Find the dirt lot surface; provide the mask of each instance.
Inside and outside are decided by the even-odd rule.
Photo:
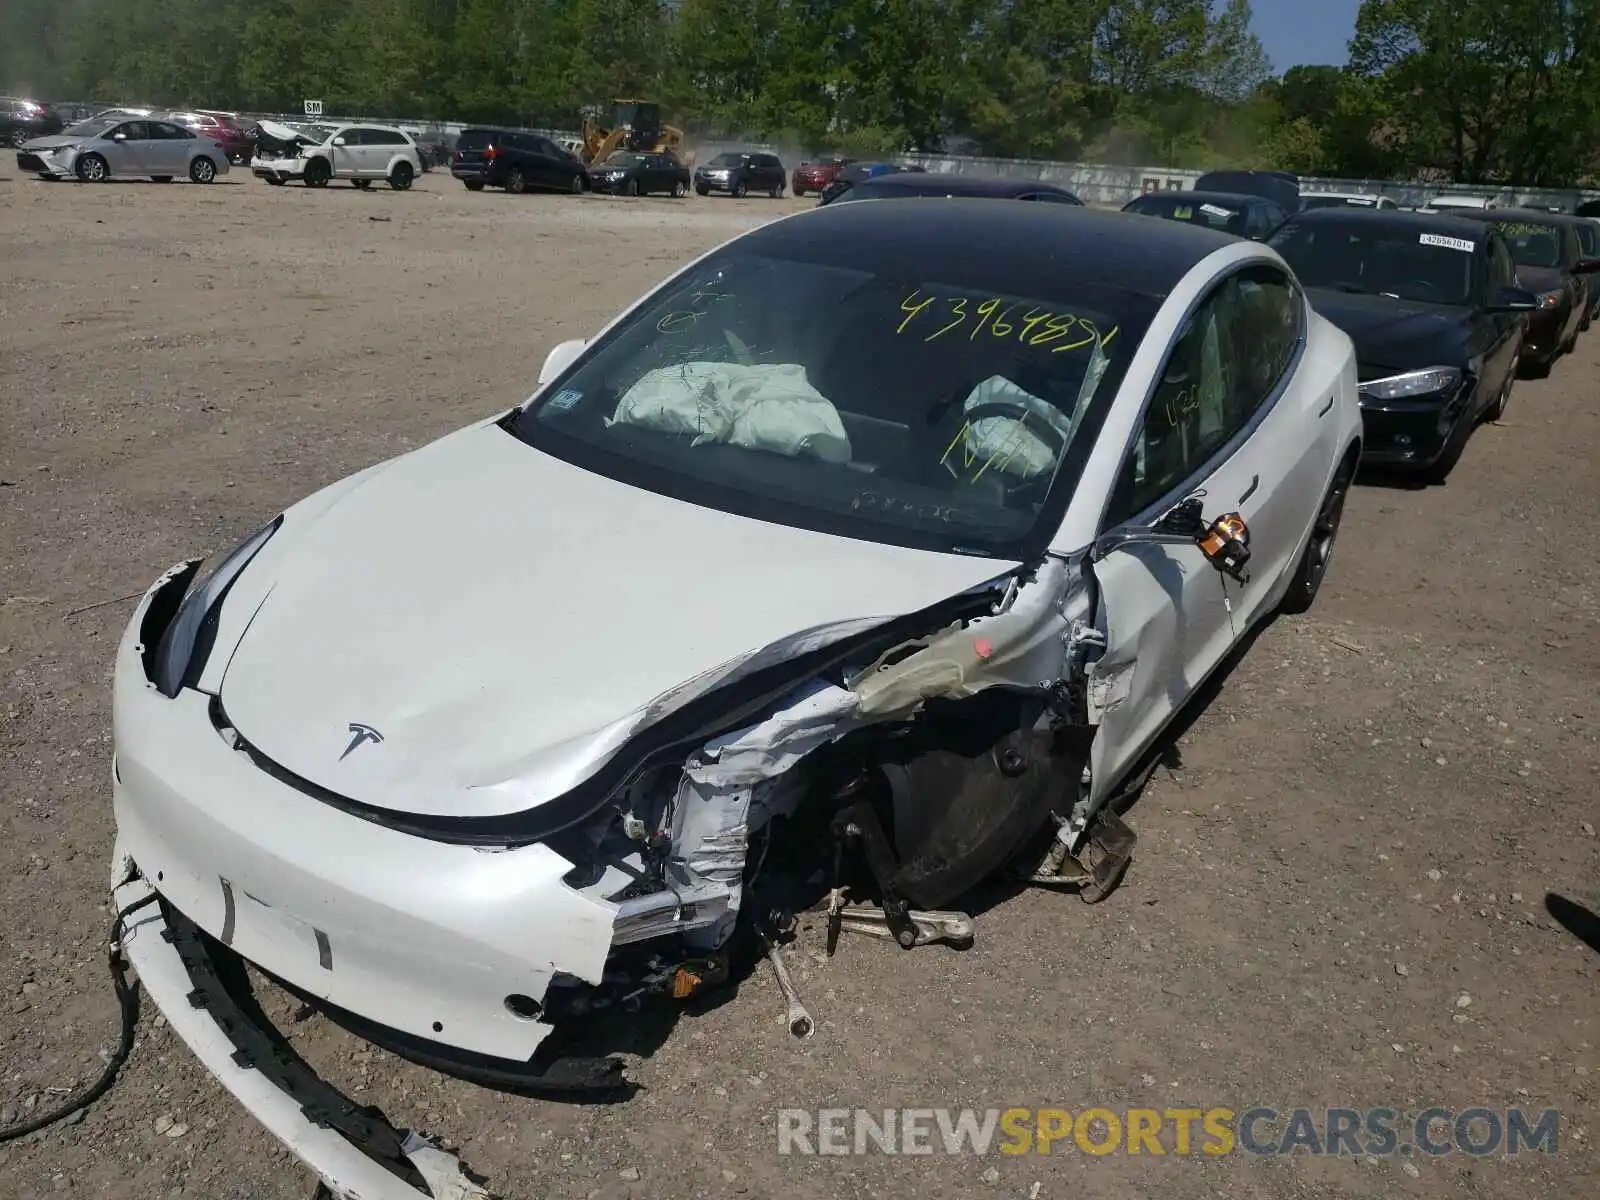
[[[1600,1070],[1600,958],[1546,913],[1548,892],[1600,910],[1600,729],[1600,335],[1590,335],[1548,381],[1520,383],[1504,423],[1479,429],[1449,485],[1421,491],[1370,480],[1353,495],[1330,581],[1312,615],[1273,623],[1228,676],[1129,816],[1142,840],[1125,886],[1102,906],[1034,890],[980,913],[976,948],[965,954],[848,939],[830,963],[813,928],[790,958],[821,1029],[809,1044],[787,1038],[777,989],[764,966],[724,1005],[686,1015],[633,1071],[645,1090],[620,1106],[566,1105],[496,1094],[395,1061],[315,1016],[291,1027],[295,1045],[329,1077],[397,1122],[443,1136],[505,1197],[1074,1197],[1596,1196],[1596,1107]],[[690,255],[800,202],[476,196],[434,173],[411,192],[273,189],[237,172],[218,186],[47,185],[16,176],[0,164],[0,917],[0,1125],[13,1122],[95,1077],[118,1028],[103,952],[108,917],[110,656],[133,601],[164,567],[197,551],[218,551],[313,488],[523,400],[550,344],[586,332]],[[1560,1109],[1559,1153],[1514,1158],[1093,1156],[1062,1142],[1050,1156],[779,1157],[778,1107],[1247,1107],[1393,1107],[1409,1117],[1430,1106]],[[216,1085],[150,1006],[118,1084],[80,1120],[0,1147],[0,1196],[306,1200],[315,1182]]]

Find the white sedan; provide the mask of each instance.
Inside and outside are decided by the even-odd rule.
[[[1195,227],[1085,209],[958,199],[829,205],[765,225],[692,262],[586,342],[557,346],[528,402],[312,494],[252,533],[200,578],[195,561],[172,568],[144,596],[116,655],[114,693],[115,884],[127,951],[152,996],[198,1056],[339,1194],[410,1196],[394,1164],[434,1151],[377,1123],[317,1125],[342,1100],[271,1040],[242,991],[248,961],[375,1041],[469,1077],[549,1088],[617,1087],[616,1060],[562,1058],[552,1031],[600,1008],[695,994],[727,978],[733,948],[779,937],[794,912],[825,906],[835,930],[882,933],[903,946],[972,937],[973,923],[952,904],[997,872],[1104,898],[1127,868],[1134,835],[1115,814],[1174,715],[1260,619],[1309,607],[1323,580],[1362,436],[1352,341],[1315,312],[1271,248]]]

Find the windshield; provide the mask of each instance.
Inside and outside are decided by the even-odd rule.
[[[1119,291],[1088,295],[1055,272],[1031,279],[1029,294],[1015,294],[976,256],[963,260],[965,279],[875,273],[868,264],[770,258],[728,249],[695,266],[650,298],[511,426],[517,436],[543,450],[634,486],[762,520],[894,544],[1011,558],[1055,531],[1040,520],[1048,499],[1058,520],[1126,364],[1155,305]]]
[[[618,167],[631,167],[643,161],[642,156],[635,153],[619,151],[610,155],[605,161],[606,165]]]
[[[1516,265],[1536,268],[1559,269],[1563,259],[1561,227],[1532,222],[1499,221],[1494,223],[1507,242]]]
[[[1291,220],[1279,229],[1267,242],[1282,255],[1304,286],[1436,304],[1460,305],[1469,303],[1473,294],[1476,241],[1455,236],[1422,231],[1411,225],[1353,224],[1363,218],[1352,217],[1350,222],[1303,223]]]
[[[1136,198],[1128,207],[1129,211],[1202,226],[1227,232],[1242,233],[1245,227],[1245,216],[1243,205],[1189,197],[1150,194]]]
[[[740,165],[745,156],[739,153],[725,152],[712,159],[710,165],[716,167],[734,167]]]
[[[97,136],[122,123],[126,118],[121,116],[112,118],[96,117],[76,124],[63,131],[70,136],[89,137]]]

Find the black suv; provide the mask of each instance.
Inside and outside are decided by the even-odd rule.
[[[520,193],[533,189],[581,193],[589,187],[588,171],[580,160],[545,137],[533,133],[487,128],[473,128],[462,131],[457,141],[451,163],[451,173],[470,190],[477,191],[487,186],[503,187],[507,192]]]
[[[776,155],[763,152],[723,152],[707,163],[696,167],[693,178],[694,186],[698,195],[704,196],[713,191],[725,192],[740,199],[751,192],[764,192],[774,199],[781,197],[787,185],[787,176],[784,166]]]

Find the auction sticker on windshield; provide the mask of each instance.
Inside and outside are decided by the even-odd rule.
[[[1468,253],[1472,253],[1475,249],[1475,245],[1472,241],[1440,235],[1424,233],[1419,238],[1421,244],[1449,248]]]

